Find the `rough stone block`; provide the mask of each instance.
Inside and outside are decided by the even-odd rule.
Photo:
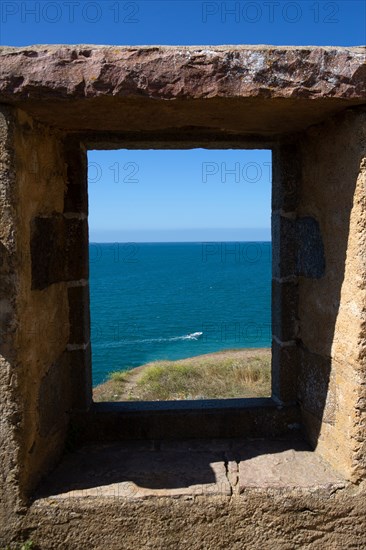
[[[65,242],[66,266],[65,281],[77,281],[81,279],[88,279],[89,272],[88,257],[88,227],[86,219],[71,218],[65,220]]]
[[[86,345],[85,349],[67,350],[63,357],[63,361],[66,366],[69,378],[70,409],[72,413],[79,411],[86,411],[89,409],[92,402],[91,356],[91,350],[90,345]]]
[[[334,424],[336,411],[336,389],[331,376],[331,358],[318,355],[305,349],[301,349],[299,354],[300,364],[300,368],[298,384],[298,395],[301,407],[323,422]]]
[[[68,394],[67,390],[69,383],[68,371],[65,367],[63,355],[60,360],[51,365],[47,372],[43,377],[40,384],[38,400],[39,422],[39,429],[41,437],[46,437],[51,435],[66,428],[68,421],[68,415],[70,407],[69,402],[65,398]]]
[[[279,282],[273,279],[272,284],[272,334],[282,341],[289,341],[297,338],[298,326],[297,312],[298,300],[298,287],[296,283],[291,283]]]
[[[40,290],[46,288],[49,284],[65,280],[65,264],[66,260],[64,246],[64,219],[60,216],[51,217],[39,217],[34,219],[31,228],[31,251],[32,273],[32,289]]]
[[[269,453],[262,442],[254,442],[249,449],[251,453],[245,460],[241,460],[239,464],[239,491],[242,493],[250,487],[256,488],[311,489],[343,488],[346,484],[344,479],[324,462],[313,452],[301,442],[293,442],[291,446],[286,442],[273,442]]]
[[[289,433],[289,425],[298,426],[300,420],[298,407],[293,404],[286,406],[280,406],[270,398],[251,398],[246,399],[158,402],[118,402],[94,403],[89,414],[77,417],[77,427],[84,442],[99,441],[162,440],[190,438],[201,438],[203,433],[206,438],[246,437],[281,437]]]
[[[314,218],[308,217],[304,217],[296,220],[296,247],[297,251],[296,274],[299,275],[311,278],[321,278],[325,273],[325,258],[324,247],[320,230],[319,223]]]
[[[264,136],[296,133],[347,107],[364,103],[366,95],[364,53],[363,47],[347,48],[248,46],[137,47],[103,46],[57,46],[30,46],[26,48],[1,48],[0,101],[26,103],[29,111],[35,118],[56,127],[91,133],[96,132],[154,131],[167,128],[206,128],[220,134],[219,128],[225,128],[231,132],[244,132]]]
[[[295,219],[291,217],[283,216],[280,211],[274,211],[272,215],[273,264],[273,277],[280,278],[298,275],[311,278],[321,278],[325,272],[325,260],[324,247],[318,221],[311,217],[306,217]]]
[[[296,267],[295,231],[295,220],[281,215],[280,211],[274,211],[272,215],[272,265],[273,277],[278,278],[293,276],[295,275]]]
[[[89,285],[84,285],[82,286],[74,286],[68,288],[69,311],[70,327],[70,331],[69,344],[85,344],[89,342],[90,338],[90,323],[89,300]]]
[[[273,175],[272,202],[272,210],[281,210],[285,212],[295,212],[298,203],[299,193],[301,182],[301,165],[299,148],[296,142],[296,137],[292,143],[284,143],[274,148],[272,153]]]
[[[74,183],[69,181],[67,185],[67,189],[65,193],[64,204],[64,213],[81,213],[88,214],[88,202],[87,193],[85,188],[82,183]]]
[[[78,141],[69,139],[65,145],[65,159],[67,166],[67,186],[64,198],[64,213],[82,213],[88,215],[87,175],[87,160],[86,153]]]
[[[88,278],[88,233],[86,220],[77,218],[66,218],[58,214],[51,217],[38,217],[32,220],[31,235],[32,290],[42,290],[51,284],[63,281],[72,281]]]
[[[297,397],[298,361],[298,348],[295,343],[292,345],[283,345],[274,339],[272,342],[272,395],[284,403],[296,401]]]

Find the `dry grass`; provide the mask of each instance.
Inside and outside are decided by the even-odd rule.
[[[271,362],[271,355],[270,350],[259,350],[232,350],[200,356],[178,361],[157,361],[132,370],[113,373],[108,381],[94,390],[94,400],[99,401],[121,401],[125,400],[148,401],[223,398],[270,396]]]

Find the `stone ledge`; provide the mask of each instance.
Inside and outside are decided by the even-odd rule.
[[[136,499],[156,497],[183,498],[199,496],[223,496],[240,495],[250,488],[290,490],[294,489],[334,491],[346,487],[345,480],[338,474],[301,440],[205,440],[137,442],[87,445],[67,455],[56,469],[52,472],[39,491],[39,496],[58,500],[90,497]]]
[[[147,550],[250,550],[257,548],[265,550],[279,549],[288,550],[360,549],[366,547],[365,522],[365,494],[358,490],[346,489],[333,492],[326,490],[315,490],[249,489],[239,496],[218,495],[175,498],[160,497],[128,500],[108,498],[43,499],[33,504],[23,522],[24,539],[31,537],[39,549],[56,550],[76,550],[91,548],[95,550],[132,550],[136,548]]]

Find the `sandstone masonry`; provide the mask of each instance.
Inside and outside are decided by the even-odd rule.
[[[126,548],[251,548],[258,543],[263,548],[365,548],[366,454],[366,48],[240,46],[230,47],[113,47],[77,46],[0,47],[0,486],[0,546],[31,538],[42,548],[120,548],[123,540]],[[270,148],[273,152],[272,236],[273,240],[272,322],[273,332],[272,398],[224,403],[162,405],[158,406],[92,404],[88,268],[87,149],[128,148],[196,148]],[[151,476],[167,480],[159,469],[164,462],[174,481],[149,492],[112,494],[95,465],[101,460],[110,474],[112,455],[127,467],[110,479],[121,492],[127,482],[144,488],[149,481],[145,464],[157,464]],[[70,485],[61,472],[78,471],[78,457],[83,457],[91,473],[79,487],[93,493],[70,495]],[[178,440],[202,441],[193,445],[197,460],[189,463],[192,443],[185,443],[184,454]],[[188,481],[182,473],[182,460],[197,475]],[[269,446],[251,448],[247,438],[265,440]],[[66,451],[73,450],[72,468],[63,467]],[[49,484],[55,470],[66,485]],[[274,448],[272,439],[288,443]],[[287,477],[288,463],[296,475]],[[208,489],[197,493],[197,484]]]

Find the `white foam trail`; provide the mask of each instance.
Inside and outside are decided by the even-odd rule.
[[[185,339],[192,339],[197,340],[201,335],[202,337],[203,332],[197,332],[189,334],[188,335],[181,338]]]
[[[101,343],[95,342],[93,345],[94,348],[117,348],[125,345],[145,343],[162,342],[172,341],[187,340],[196,340],[202,336],[203,332],[195,332],[186,335],[168,338],[143,339],[141,340],[127,340],[117,341],[106,343]]]

